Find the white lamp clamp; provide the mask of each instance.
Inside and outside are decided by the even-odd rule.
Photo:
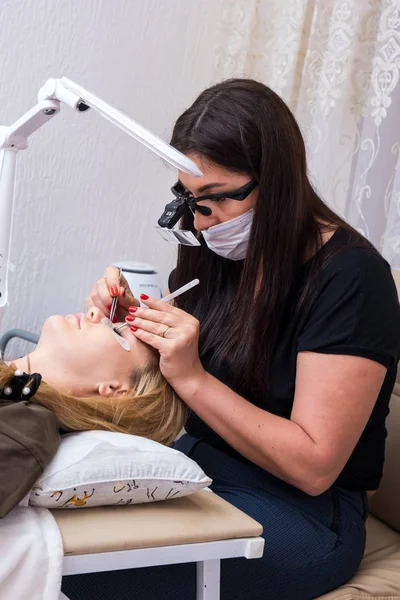
[[[60,79],[49,79],[39,91],[38,98],[38,104],[9,127],[0,126],[0,309],[6,305],[8,298],[8,278],[14,204],[14,195],[17,152],[27,147],[27,138],[51,119],[60,111],[60,104],[62,103],[79,112],[86,112],[90,107],[157,154],[173,166],[189,174],[200,177],[202,173],[193,161],[136,122],[72,81],[64,77]]]

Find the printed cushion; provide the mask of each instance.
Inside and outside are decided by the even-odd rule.
[[[51,508],[74,508],[113,505],[140,504],[187,496],[210,485],[211,481],[197,464],[181,452],[144,438],[126,434],[101,431],[74,432],[65,435],[56,454],[32,489],[29,500],[30,505]]]

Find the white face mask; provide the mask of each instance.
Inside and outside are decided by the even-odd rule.
[[[209,249],[220,256],[236,261],[244,259],[246,255],[254,213],[254,209],[251,209],[238,217],[211,227],[206,230],[202,231],[202,235]]]

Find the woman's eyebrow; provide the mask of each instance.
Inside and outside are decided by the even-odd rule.
[[[200,187],[198,191],[199,194],[203,194],[203,193],[208,191],[212,188],[218,187],[217,188],[226,186],[228,184],[224,183],[216,182],[214,183],[210,183]]]

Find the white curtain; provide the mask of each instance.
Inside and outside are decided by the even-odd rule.
[[[261,80],[284,98],[296,115],[306,140],[310,173],[315,186],[326,201],[377,246],[394,268],[400,268],[400,0],[223,0],[224,8],[221,18],[216,66],[216,79],[245,76]]]

